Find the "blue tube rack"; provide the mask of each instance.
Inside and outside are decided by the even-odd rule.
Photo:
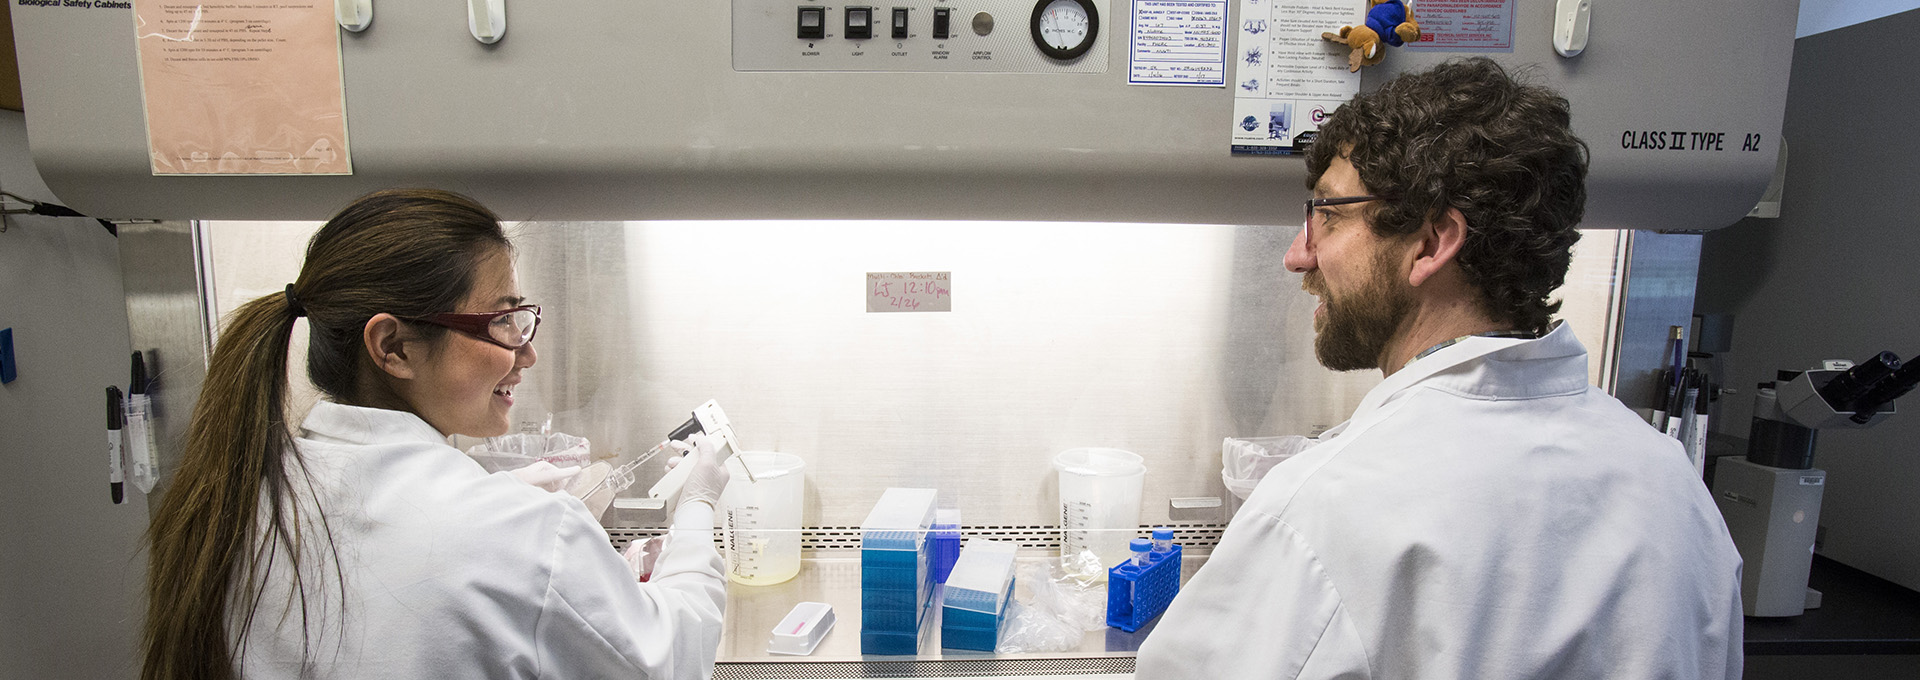
[[[1107,625],[1132,634],[1163,613],[1180,588],[1182,547],[1176,543],[1165,557],[1150,554],[1149,563],[1143,567],[1135,566],[1131,558],[1109,569]]]

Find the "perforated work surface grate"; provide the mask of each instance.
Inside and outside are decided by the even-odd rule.
[[[1061,532],[1058,526],[1042,525],[981,525],[961,527],[962,538],[983,538],[1014,543],[1024,548],[1059,549],[1061,542]],[[861,531],[857,526],[803,528],[801,546],[803,552],[859,550]],[[1227,525],[1218,523],[1165,524],[1176,531],[1176,541],[1190,550],[1209,552],[1218,542]],[[662,528],[612,527],[607,529],[611,542],[618,548],[623,548],[631,541],[645,539],[665,533]],[[1143,525],[1139,535],[1145,538],[1152,527]],[[716,531],[716,543],[721,538]]]
[[[1002,659],[860,662],[817,662],[805,661],[785,662],[717,663],[713,677],[717,680],[815,679],[935,677],[981,677],[1019,675],[1050,675],[1129,674],[1134,672],[1135,665],[1133,657],[1101,657],[1097,658],[1031,659]]]

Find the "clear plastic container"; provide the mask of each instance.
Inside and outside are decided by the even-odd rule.
[[[920,550],[934,519],[937,491],[933,489],[901,488],[888,488],[862,523],[862,549],[867,550]]]
[[[943,606],[952,609],[960,609],[998,616],[1004,603],[1001,599],[1013,576],[1017,544],[981,539],[968,540],[949,576],[943,595]]]
[[[1108,448],[1076,448],[1061,452],[1054,457],[1053,464],[1059,475],[1059,515],[1063,533],[1062,554],[1068,556],[1078,555],[1082,551],[1092,551],[1101,563],[1100,577],[1104,578],[1106,569],[1129,559],[1128,543],[1138,532],[1145,467],[1142,457],[1127,451]]]
[[[740,452],[726,462],[731,478],[720,499],[719,510],[724,523],[723,538],[728,576],[731,581],[745,585],[770,585],[784,582],[794,577],[800,569],[800,547],[805,461],[787,452]],[[739,459],[744,457],[758,481],[748,479]]]
[[[1174,532],[1172,528],[1162,526],[1153,528],[1151,533],[1153,546],[1153,552],[1157,554],[1162,554],[1171,551]]]

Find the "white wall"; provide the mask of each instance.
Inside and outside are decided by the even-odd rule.
[[[1869,21],[1920,7],[1920,0],[1800,0],[1796,37],[1804,37]],[[1888,36],[1879,39],[1885,44],[1898,44],[1900,37]]]
[[[1732,349],[1726,356],[1727,383],[1740,393],[1722,404],[1713,429],[1729,435],[1747,437],[1756,382],[1772,380],[1776,369],[1806,369],[1828,358],[1863,359],[1887,349],[1911,361],[1920,360],[1920,320],[1913,292],[1920,288],[1920,229],[1916,229],[1914,177],[1920,177],[1920,140],[1903,132],[1920,106],[1920,68],[1909,61],[1885,58],[1884,37],[1920,32],[1920,12],[1907,12],[1801,39],[1796,44],[1783,134],[1791,147],[1779,219],[1748,220],[1704,237],[1696,311],[1734,314]],[[1920,503],[1920,391],[1898,400],[1899,414],[1869,430],[1826,430],[1819,433],[1814,465],[1829,471],[1819,524],[1827,529],[1820,553],[1905,586],[1920,589],[1920,536],[1912,528]]]
[[[0,328],[13,328],[18,380],[0,386],[0,679],[127,678],[138,676],[133,653],[144,608],[139,599],[145,562],[136,547],[147,522],[146,499],[129,487],[125,504],[110,504],[105,446],[105,386],[128,382],[129,336],[117,241],[96,222],[88,219],[8,216],[0,240]],[[0,189],[38,200],[53,200],[29,160],[23,114],[0,110]]]

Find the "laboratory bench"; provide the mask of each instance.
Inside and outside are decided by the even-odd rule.
[[[1134,653],[1158,620],[1132,634],[1110,627],[1086,633],[1078,646],[1068,652],[1004,654],[940,648],[938,604],[925,625],[918,656],[861,655],[861,563],[858,550],[824,550],[806,556],[798,576],[784,583],[768,586],[728,585],[728,610],[714,678],[775,678],[1049,676],[1067,674],[1093,679],[1132,677]],[[1751,658],[1747,664],[1753,672],[1788,656],[1871,656],[1893,661],[1902,656],[1920,655],[1920,594],[1816,554],[1809,583],[1824,594],[1823,606],[1796,617],[1745,619],[1745,653]],[[837,622],[810,656],[773,655],[766,650],[773,628],[799,602],[822,602],[832,605]],[[1050,559],[1050,550],[1022,550],[1018,559],[1021,568]],[[1204,552],[1195,551],[1183,561],[1183,583],[1207,560]],[[1748,677],[1767,677],[1757,671]]]
[[[1085,633],[1078,647],[1064,652],[1007,654],[940,648],[939,589],[935,590],[934,610],[925,623],[918,656],[861,655],[861,562],[859,550],[817,551],[803,558],[799,574],[787,582],[768,586],[750,586],[729,582],[727,613],[714,678],[952,677],[989,675],[1007,677],[1071,674],[1083,678],[1131,678],[1134,653],[1158,620],[1131,634],[1111,626]],[[800,602],[822,602],[831,605],[837,622],[812,654],[805,656],[771,654],[767,650],[773,628]],[[1051,560],[1051,550],[1022,549],[1017,557],[1016,590],[1024,594],[1031,585],[1023,581],[1026,568]],[[1189,554],[1182,564],[1183,584],[1205,561],[1205,555]]]
[[[1745,617],[1745,651],[1749,655],[1920,655],[1920,593],[1816,554],[1811,565],[1809,587],[1822,592],[1822,606],[1795,617],[1763,618]]]

